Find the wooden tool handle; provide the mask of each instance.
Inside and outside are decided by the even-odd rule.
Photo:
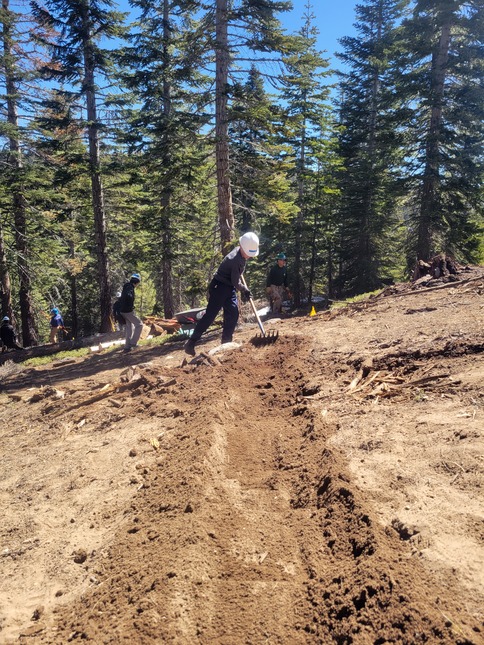
[[[263,336],[266,336],[265,331],[259,316],[252,298],[250,297],[249,299],[252,309],[257,321],[259,327]],[[245,288],[248,289],[243,273],[241,276],[241,281]]]

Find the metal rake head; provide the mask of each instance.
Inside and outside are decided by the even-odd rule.
[[[270,331],[263,334],[258,334],[254,337],[250,341],[253,345],[258,347],[275,343],[278,339],[279,335],[279,331]]]

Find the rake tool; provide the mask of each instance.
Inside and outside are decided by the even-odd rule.
[[[252,297],[250,297],[249,301],[261,332],[251,339],[251,343],[256,346],[261,346],[275,343],[277,341],[279,334],[277,330],[276,332],[272,331],[266,332],[258,314]],[[243,275],[241,275],[241,281],[245,288],[248,289],[245,279]]]

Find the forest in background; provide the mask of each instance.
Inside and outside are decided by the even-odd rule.
[[[267,271],[279,251],[287,254],[294,304],[297,308],[323,292],[332,297],[345,297],[374,290],[391,281],[409,278],[416,262],[443,253],[462,263],[483,262],[484,9],[482,0],[365,0],[355,7],[356,36],[341,38],[339,55],[345,69],[334,83],[331,64],[316,47],[317,30],[310,0],[305,7],[299,32],[286,33],[279,20],[292,3],[278,0],[131,0],[135,21],[109,0],[44,0],[18,5],[2,0],[1,102],[0,255],[0,293],[2,310],[19,330],[24,347],[46,340],[51,307],[59,306],[74,337],[110,330],[112,300],[133,270],[142,276],[136,311],[171,318],[175,312],[204,303],[207,284],[224,253],[249,229],[261,239],[260,257],[248,264],[247,279],[255,296],[263,294]]]

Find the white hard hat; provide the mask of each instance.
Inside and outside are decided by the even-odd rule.
[[[251,232],[247,232],[239,238],[239,242],[240,246],[248,257],[257,257],[259,253],[259,238],[255,233]]]
[[[4,316],[2,319],[2,322],[8,321],[10,320],[8,316]]]

